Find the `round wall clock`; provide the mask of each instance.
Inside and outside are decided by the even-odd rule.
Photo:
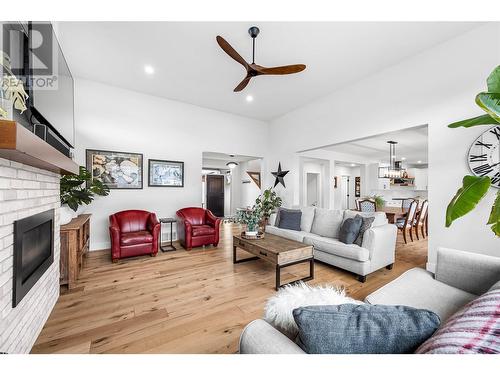
[[[468,161],[469,167],[473,174],[477,176],[489,176],[491,179],[491,186],[500,189],[500,124],[487,130],[478,137],[470,147],[468,155]]]

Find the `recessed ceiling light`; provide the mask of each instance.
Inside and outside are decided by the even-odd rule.
[[[406,157],[401,157],[401,160],[404,160],[402,161],[406,160]]]
[[[150,75],[154,74],[155,70],[154,69],[151,65],[145,65],[144,68],[145,73],[149,75]]]
[[[420,164],[423,162],[420,160],[418,160],[417,163]]]
[[[226,166],[227,166],[231,169],[233,169],[239,164],[237,163],[232,161],[227,163],[226,162]]]
[[[246,101],[248,102],[252,102],[254,98],[253,97],[252,95],[247,95],[246,97]]]
[[[355,167],[357,165],[353,163],[354,164],[349,165],[352,167]]]

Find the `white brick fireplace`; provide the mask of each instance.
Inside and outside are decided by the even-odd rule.
[[[60,252],[59,231],[59,209],[60,205],[59,190],[59,175],[55,173],[0,158],[0,352],[15,353],[29,353],[59,296],[59,256]],[[12,309],[13,277],[13,245],[14,221],[45,211],[50,209],[55,209],[54,228],[54,262],[17,306]]]

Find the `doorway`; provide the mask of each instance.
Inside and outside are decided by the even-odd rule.
[[[206,199],[207,209],[211,211],[215,216],[220,217],[224,217],[224,175],[206,175]]]
[[[341,177],[341,209],[349,209],[350,201],[350,176],[344,176],[346,175],[342,176]]]
[[[320,177],[319,173],[314,173],[306,172],[306,206],[319,206],[320,198]]]

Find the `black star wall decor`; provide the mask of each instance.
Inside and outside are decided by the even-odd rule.
[[[280,183],[286,188],[284,180],[285,175],[290,171],[282,171],[281,169],[281,165],[279,162],[278,171],[276,172],[271,172],[272,174],[275,178],[275,182],[274,187],[275,187]]]

